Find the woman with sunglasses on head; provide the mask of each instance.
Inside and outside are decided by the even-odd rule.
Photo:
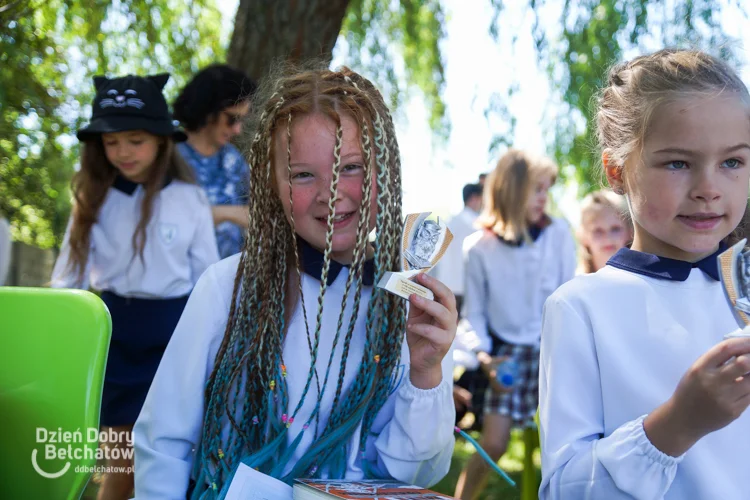
[[[258,85],[243,72],[224,64],[215,64],[201,70],[184,88],[174,103],[174,116],[187,131],[188,140],[178,146],[179,152],[195,172],[198,181],[204,189],[211,203],[219,254],[223,258],[241,252],[244,230],[248,224],[248,195],[249,170],[246,162],[231,140],[240,134],[242,123],[249,110],[251,98]]]

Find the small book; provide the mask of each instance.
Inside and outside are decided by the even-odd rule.
[[[441,494],[427,489],[393,480],[361,480],[357,481],[331,480],[297,479],[293,489],[293,500],[316,500],[335,499],[354,500],[448,500],[455,499],[453,497]]]

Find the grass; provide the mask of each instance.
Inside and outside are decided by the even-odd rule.
[[[524,447],[522,430],[513,430],[507,453],[501,458],[499,465],[517,484],[516,488],[511,487],[496,472],[490,472],[490,476],[485,490],[479,498],[483,500],[520,500],[521,474],[523,467]],[[431,489],[451,496],[454,492],[456,483],[460,473],[474,453],[474,449],[472,445],[459,437],[456,443],[450,470],[447,476]],[[98,485],[95,480],[90,480],[81,500],[95,500],[98,489]],[[537,475],[537,485],[540,478],[540,458],[539,451],[535,450],[534,459]],[[472,433],[472,437],[479,439],[479,433]]]
[[[508,449],[505,455],[500,460],[499,465],[517,484],[516,489],[506,483],[503,478],[493,471],[490,474],[486,488],[479,498],[481,500],[517,500],[521,498],[521,475],[523,468],[523,460],[524,456],[523,431],[516,428],[512,433]],[[468,462],[469,458],[475,453],[474,446],[461,438],[457,438],[449,474],[432,489],[450,495],[454,493],[456,483],[461,472]],[[536,470],[537,486],[541,478],[541,466],[539,450],[535,450],[533,459]],[[474,439],[479,440],[479,433],[471,433]]]

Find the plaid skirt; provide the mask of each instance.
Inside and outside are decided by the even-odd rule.
[[[522,427],[534,426],[534,418],[538,407],[539,393],[538,387],[540,350],[538,345],[517,345],[495,340],[493,355],[513,358],[518,365],[519,371],[517,381],[513,390],[509,392],[495,392],[490,385],[485,391],[484,414],[498,414],[510,416],[513,421],[514,425]]]

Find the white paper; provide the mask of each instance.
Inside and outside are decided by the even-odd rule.
[[[744,327],[744,328],[736,330],[735,331],[728,334],[724,337],[725,339],[734,338],[750,337],[750,326],[749,326]]]
[[[293,500],[293,489],[289,485],[267,475],[261,473],[251,468],[244,464],[240,463],[235,473],[224,500]]]
[[[429,300],[434,300],[434,295],[432,291],[427,288],[420,285],[409,278],[421,271],[409,271],[396,273],[392,272],[386,272],[376,286],[384,289],[405,299],[409,299],[410,295],[414,293]]]

